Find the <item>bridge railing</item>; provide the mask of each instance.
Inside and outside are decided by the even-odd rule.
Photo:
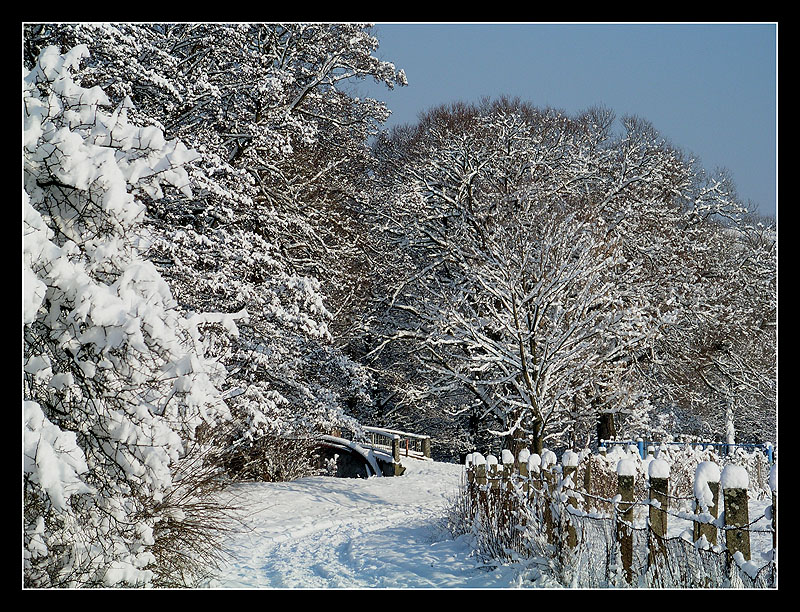
[[[395,461],[399,461],[402,456],[417,458],[431,458],[431,441],[430,436],[390,429],[367,426],[361,428],[366,432],[367,436],[366,444],[376,448],[390,450]]]

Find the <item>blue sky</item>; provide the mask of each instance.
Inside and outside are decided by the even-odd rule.
[[[709,171],[722,166],[730,171],[742,200],[755,203],[762,214],[776,215],[777,113],[776,24],[492,24],[378,24],[374,27],[380,46],[375,54],[405,70],[410,85],[391,91],[367,82],[359,86],[359,93],[385,101],[393,114],[386,126],[416,122],[419,113],[437,105],[458,101],[470,102],[501,95],[520,98],[535,105],[556,107],[571,115],[598,104],[614,111],[617,117],[630,114],[648,120],[670,143],[695,156]]]

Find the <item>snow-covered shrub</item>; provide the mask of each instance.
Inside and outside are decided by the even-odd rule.
[[[185,165],[197,156],[178,142],[166,140],[159,128],[135,126],[127,120],[127,103],[112,110],[101,87],[83,88],[74,81],[73,72],[90,51],[82,44],[63,53],[54,45],[43,49],[34,68],[24,75],[23,301],[24,305],[24,579],[27,586],[105,586],[158,584],[165,555],[182,553],[158,548],[158,531],[180,513],[181,500],[175,498],[180,485],[174,477],[199,429],[230,416],[216,386],[225,372],[203,356],[196,322],[180,315],[166,281],[140,253],[140,227],[145,209],[137,195],[159,197],[167,187],[190,193]]]

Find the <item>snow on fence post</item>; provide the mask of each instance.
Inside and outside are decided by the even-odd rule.
[[[573,476],[573,487],[574,485],[574,476],[577,471],[577,469],[579,458],[578,454],[569,450],[562,455],[562,476],[565,481],[569,476]]]
[[[392,437],[392,454],[394,462],[400,462],[400,436],[395,433]]]
[[[667,528],[668,490],[670,471],[670,465],[663,459],[654,459],[649,462],[648,471],[650,487],[649,524],[650,528],[648,534],[650,541],[648,559],[650,566],[655,565],[658,558],[666,559],[666,551],[664,541],[667,535]]]
[[[741,554],[745,561],[749,561],[751,557],[749,532],[747,528],[749,521],[748,499],[749,477],[745,468],[734,464],[727,464],[722,472],[720,484],[723,491],[724,503],[724,520],[726,531],[726,546],[729,556],[733,557],[737,552]]]
[[[695,471],[694,488],[694,493],[696,501],[695,513],[700,514],[707,514],[712,521],[693,521],[693,538],[695,542],[703,537],[712,547],[717,545],[717,528],[713,521],[718,517],[719,499],[720,472],[717,464],[711,461],[703,461],[698,464]]]
[[[543,483],[547,486],[547,490],[551,492],[554,490],[555,480],[555,474],[552,467],[556,465],[556,456],[552,451],[545,449],[541,455],[541,471]]]
[[[515,465],[517,470],[519,471],[522,464],[526,464],[531,454],[529,448],[523,448],[519,450],[519,451],[515,460]]]
[[[622,563],[626,581],[630,584],[633,580],[633,535],[632,526],[633,520],[634,482],[636,470],[636,465],[634,461],[624,457],[618,462],[617,469],[618,491],[620,516],[617,525],[617,539],[619,543]]]

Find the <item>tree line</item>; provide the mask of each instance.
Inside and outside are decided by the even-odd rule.
[[[509,98],[440,106],[423,113],[417,124],[381,130],[390,112],[382,102],[355,96],[348,85],[368,77],[390,88],[408,84],[404,72],[374,56],[379,43],[365,24],[25,24],[23,37],[24,579],[27,586],[193,585],[213,570],[226,509],[210,502],[212,492],[237,479],[281,480],[314,473],[314,435],[341,426],[358,432],[362,422],[424,431],[436,437],[439,457],[447,460],[491,442],[505,448],[582,447],[592,441],[599,421],[608,431],[736,435],[738,441],[775,440],[775,227],[756,218],[738,198],[730,176],[709,173],[642,121],[596,107],[576,116]]]

